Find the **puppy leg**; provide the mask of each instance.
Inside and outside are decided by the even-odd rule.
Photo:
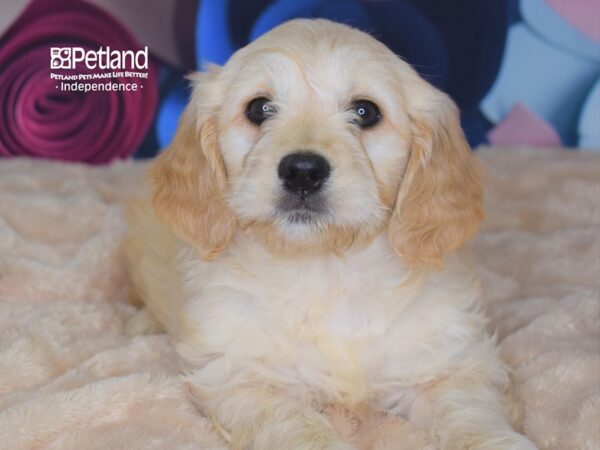
[[[230,443],[233,450],[355,450],[354,446],[339,439],[325,416],[301,401],[284,395],[273,388],[265,388],[263,383],[258,381],[254,384],[245,384],[224,389],[211,387],[210,390],[195,384],[190,385],[193,397],[201,409],[221,427],[230,431],[223,433]]]
[[[142,307],[129,321],[126,328],[127,334],[131,336],[164,332],[166,329],[173,337],[181,327],[179,319],[184,297],[182,290],[181,274],[177,268],[176,258],[185,245],[158,219],[148,198],[131,200],[127,207],[128,230],[122,248],[127,264],[130,277],[130,285],[128,293],[130,303]]]
[[[466,377],[458,375],[445,379],[425,390],[414,404],[410,419],[430,430],[430,437],[443,450],[536,450],[535,446],[527,438],[513,430],[506,417],[504,398],[500,391],[491,381],[475,377]]]

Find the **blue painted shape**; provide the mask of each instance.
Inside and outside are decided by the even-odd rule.
[[[510,28],[505,56],[497,79],[489,94],[485,97],[481,104],[482,111],[488,119],[494,123],[500,122],[509,112],[516,103],[520,102],[553,126],[557,131],[566,145],[575,145],[577,123],[582,106],[592,86],[599,75],[600,67],[594,62],[551,45],[533,32],[525,24],[518,24]]]
[[[578,127],[578,147],[591,150],[600,151],[600,79],[598,79],[591,92],[585,102],[579,122]]]
[[[524,22],[540,37],[560,49],[591,60],[596,62],[600,62],[600,45],[582,33],[575,27],[569,23],[557,12],[547,4],[545,0],[521,0],[520,7],[521,12]]]

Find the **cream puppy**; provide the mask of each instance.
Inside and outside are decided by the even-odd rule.
[[[369,408],[404,416],[423,428],[441,449],[535,449],[534,445],[511,428],[507,419],[505,394],[509,379],[492,339],[484,331],[485,320],[478,303],[479,285],[474,269],[456,252],[475,233],[482,216],[482,191],[477,166],[461,131],[457,111],[450,99],[421,79],[413,69],[372,37],[346,26],[325,21],[296,20],[283,25],[236,53],[224,67],[216,67],[193,76],[194,90],[172,145],[156,159],[150,171],[153,208],[139,202],[130,212],[131,230],[127,248],[135,287],[146,306],[128,325],[133,334],[165,328],[172,336],[188,369],[186,377],[195,402],[223,431],[234,449],[352,449],[351,445],[340,440],[320,411],[327,404],[341,404],[353,410]]]

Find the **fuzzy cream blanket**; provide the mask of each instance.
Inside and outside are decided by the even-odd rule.
[[[135,309],[125,302],[126,273],[118,246],[125,227],[121,199],[137,187],[144,164],[128,162],[100,168],[26,160],[0,160],[0,449],[219,449],[228,447],[210,421],[193,407],[178,376],[178,360],[165,334],[128,338],[123,328]],[[541,449],[572,450],[600,449],[600,155],[562,151],[515,149],[484,149],[477,153],[489,168],[487,187],[487,220],[473,245],[485,287],[486,302],[506,360],[514,369],[515,385],[522,409],[522,428]],[[431,449],[423,435],[400,419],[378,416],[354,417],[334,409],[328,413],[337,429],[364,449]]]

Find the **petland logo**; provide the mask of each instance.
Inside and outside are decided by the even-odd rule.
[[[123,70],[130,69],[141,70],[148,69],[148,48],[147,46],[142,50],[135,52],[131,50],[111,50],[110,47],[101,47],[97,50],[86,50],[80,47],[50,47],[50,53],[51,59],[50,68],[54,70],[59,69],[76,69],[79,63],[84,63],[87,69],[118,70]]]
[[[89,50],[79,47],[50,47],[50,78],[58,83],[54,86],[61,91],[82,92],[135,92],[144,88],[142,81],[149,78],[148,63],[148,46],[136,52],[132,50],[112,50],[108,47],[101,47],[97,50]],[[97,80],[109,80],[103,82]],[[62,70],[69,70],[63,73]]]

